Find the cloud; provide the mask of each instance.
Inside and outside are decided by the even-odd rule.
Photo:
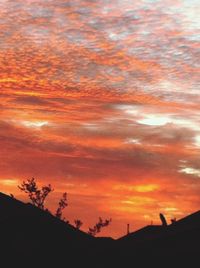
[[[15,103],[27,105],[42,106],[48,105],[52,104],[43,98],[35,96],[20,96],[16,98],[12,101]]]

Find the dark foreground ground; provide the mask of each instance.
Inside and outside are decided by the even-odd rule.
[[[134,267],[138,268],[149,267],[170,267],[174,268],[178,267],[200,267],[200,211],[186,217],[167,227],[159,226],[147,226],[135,232],[116,240],[109,238],[95,238],[83,232],[76,229],[72,226],[61,221],[50,214],[39,209],[29,204],[25,204],[4,194],[0,193],[0,268],[13,267],[56,267],[64,267],[75,268],[79,267],[92,268],[116,267],[125,268]]]

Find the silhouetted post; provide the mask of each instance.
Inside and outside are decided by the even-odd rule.
[[[164,215],[163,215],[161,212],[159,216],[160,216],[161,223],[162,221],[162,226],[166,227],[167,226],[167,222]]]
[[[130,232],[130,224],[127,224],[127,236]]]

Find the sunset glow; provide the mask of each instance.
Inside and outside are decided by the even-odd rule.
[[[67,0],[33,0],[1,0],[0,5],[0,185],[0,191],[13,194],[20,199],[25,200],[24,196],[17,187],[20,182],[29,178],[35,177],[41,185],[51,183],[54,191],[48,201],[49,206],[54,210],[62,193],[66,191],[69,196],[69,205],[64,214],[71,222],[78,217],[84,222],[83,230],[87,230],[99,217],[112,218],[112,224],[101,233],[117,237],[126,233],[126,224],[130,223],[131,231],[153,222],[159,223],[159,212],[164,213],[169,222],[172,217],[180,218],[189,213],[200,209],[200,120],[199,39],[199,17],[200,11],[198,1],[194,0],[173,1],[169,0],[135,0],[109,0]]]

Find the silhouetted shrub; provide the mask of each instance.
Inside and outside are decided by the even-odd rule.
[[[67,192],[63,193],[63,195],[58,204],[58,207],[56,211],[55,216],[59,218],[60,219],[62,219],[62,213],[66,206],[68,206],[67,199],[67,193],[65,193]],[[64,221],[64,218],[63,219]]]
[[[176,223],[177,219],[176,221],[176,218],[172,218],[174,219],[171,219],[171,223],[173,224]]]
[[[93,236],[94,236],[101,231],[102,228],[108,226],[110,224],[111,220],[111,219],[108,220],[107,218],[104,222],[101,217],[99,217],[99,221],[95,224],[93,228],[89,228],[88,234],[92,235]]]
[[[53,190],[50,184],[46,186],[43,186],[40,190],[38,187],[34,178],[30,179],[29,179],[25,182],[24,180],[22,184],[18,186],[19,189],[24,192],[28,194],[30,201],[31,199],[32,204],[39,208],[44,210],[45,209],[44,204],[45,200],[49,194],[49,193],[53,191]]]
[[[83,224],[83,222],[81,220],[77,219],[75,221],[74,219],[75,226],[77,229],[81,229],[80,228]]]

